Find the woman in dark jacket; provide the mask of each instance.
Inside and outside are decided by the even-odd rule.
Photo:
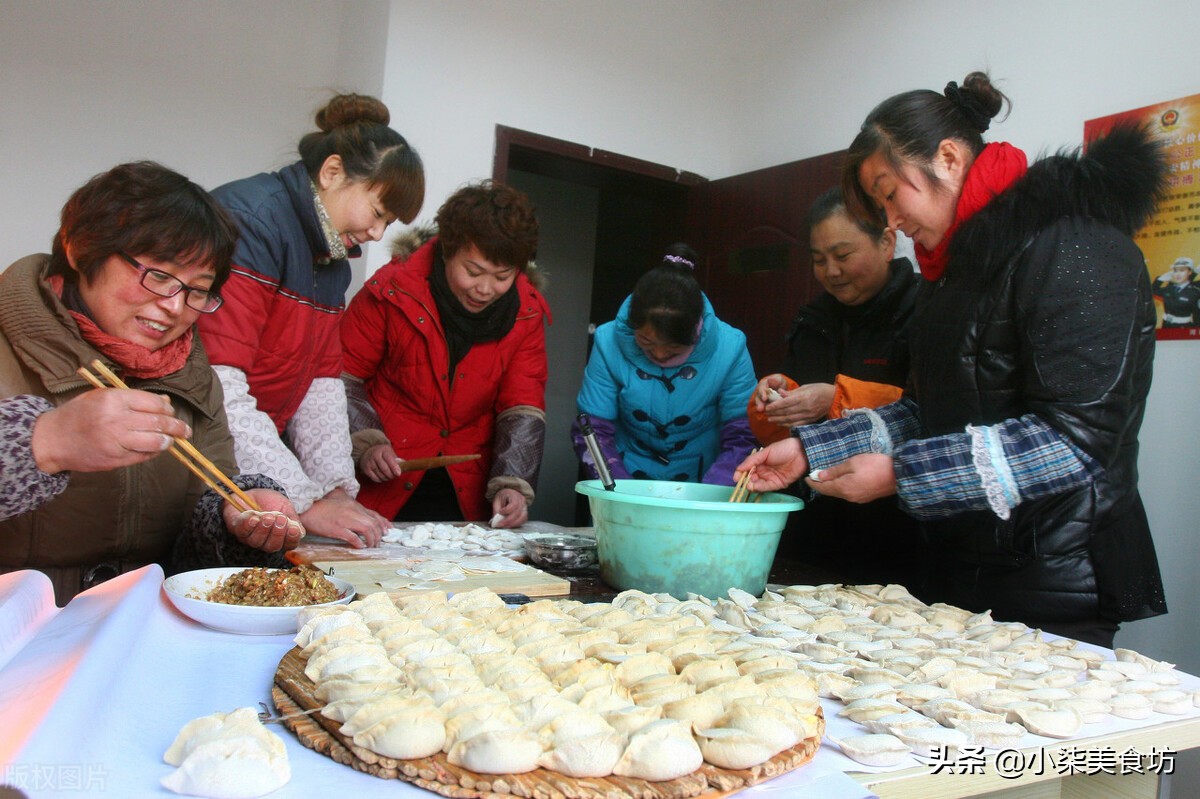
[[[1130,237],[1151,215],[1165,185],[1164,153],[1143,129],[1120,128],[1090,145],[1086,156],[1057,155],[1027,167],[1024,153],[1005,143],[984,144],[981,135],[1006,102],[984,73],[971,73],[961,87],[951,81],[943,94],[917,90],[892,97],[871,112],[849,151],[843,183],[852,213],[870,216],[876,207],[914,241],[923,279],[912,330],[910,393],[897,403],[807,428],[744,461],[742,469],[757,467],[749,488],[768,491],[809,474],[808,485],[824,494],[862,501],[897,493],[902,507],[923,521],[932,556],[929,597],[1110,647],[1119,623],[1166,612],[1158,565],[1137,483],[1137,438],[1151,381],[1155,314],[1144,258]]]
[[[788,351],[781,374],[771,374],[759,380],[755,402],[764,419],[784,429],[824,420],[830,415],[838,375],[892,388],[888,399],[897,398],[907,379],[909,366],[907,329],[913,313],[918,282],[910,260],[895,257],[895,233],[877,220],[856,219],[847,213],[840,186],[829,189],[817,198],[807,216],[814,276],[826,291],[800,310],[788,334]],[[781,555],[830,570],[829,579],[850,583],[900,583],[912,590],[920,590],[920,549],[916,521],[898,509],[895,497],[885,497],[863,505],[830,498],[809,502],[804,512],[790,515],[788,528],[780,543]],[[786,388],[789,377],[799,386]]]

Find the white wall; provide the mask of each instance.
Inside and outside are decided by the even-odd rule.
[[[383,98],[392,110],[397,129],[419,150],[426,164],[428,190],[422,219],[432,219],[440,203],[464,181],[491,176],[497,123],[712,176],[729,174],[736,145],[732,140],[734,90],[745,67],[737,37],[728,36],[735,25],[752,34],[766,20],[743,12],[742,4],[687,0],[603,0],[442,0],[391,0],[390,38]],[[385,260],[379,247],[367,257],[373,269]]]
[[[203,0],[107,0],[101,3],[76,0],[0,0],[0,148],[9,166],[6,190],[0,194],[0,260],[5,265],[28,253],[48,251],[63,201],[87,178],[122,161],[147,158],[160,161],[208,187],[291,162],[300,136],[314,128],[313,114],[343,81],[381,70],[387,3],[332,0]],[[343,21],[375,14],[374,65],[360,46],[346,51],[341,42]]]
[[[84,179],[124,159],[157,158],[209,186],[290,162],[298,138],[311,128],[313,112],[335,88],[379,92],[392,109],[393,123],[420,151],[428,168],[429,190],[422,218],[430,219],[443,198],[461,183],[491,174],[495,124],[503,124],[685,169],[714,178],[844,148],[871,106],[893,92],[920,87],[937,88],[977,67],[988,67],[1015,101],[1014,114],[993,132],[1034,153],[1078,142],[1086,119],[1200,91],[1200,50],[1172,34],[1195,20],[1191,0],[1005,0],[909,0],[905,2],[798,0],[600,0],[129,0],[0,0],[0,146],[9,169],[0,202],[0,265],[48,247],[61,203]],[[1200,394],[1200,344],[1168,341],[1160,347],[1149,415],[1143,431],[1142,483],[1168,583],[1169,616],[1131,625],[1117,640],[1200,672],[1200,642],[1186,619],[1200,609],[1195,519],[1200,518],[1200,456],[1194,422],[1185,412]],[[368,252],[372,266],[383,262],[383,247]]]

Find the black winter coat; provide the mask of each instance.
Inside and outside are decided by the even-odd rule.
[[[800,383],[833,383],[837,374],[844,374],[857,379],[901,387],[906,385],[909,365],[907,328],[914,309],[918,279],[908,258],[898,258],[890,263],[888,281],[876,296],[859,306],[846,306],[825,292],[800,310],[788,335],[788,350],[782,372]]]
[[[976,610],[991,608],[996,618],[1040,621],[1133,620],[1166,612],[1158,564],[1137,485],[1138,434],[1151,381],[1156,315],[1142,253],[1130,238],[1154,210],[1165,172],[1161,151],[1144,132],[1120,128],[1093,145],[1086,156],[1057,155],[1030,166],[1028,174],[963,224],[951,242],[946,270],[936,283],[923,282],[912,327],[912,384],[925,436],[963,432],[966,425],[988,425],[1034,413],[1098,463],[1102,470],[1088,486],[1039,500],[1021,502],[1006,521],[989,512],[972,512],[925,525],[938,579],[929,597]]]
[[[799,383],[834,383],[837,374],[904,388],[909,370],[908,326],[914,311],[919,280],[909,259],[901,258],[891,261],[888,280],[877,295],[859,306],[846,306],[827,293],[800,309],[788,335],[788,352],[781,371]],[[828,570],[827,580],[854,584],[899,583],[920,595],[923,582],[921,549],[918,522],[899,509],[895,496],[863,504],[850,503],[835,497],[809,497],[804,511],[790,515],[787,528],[780,544],[780,555]]]

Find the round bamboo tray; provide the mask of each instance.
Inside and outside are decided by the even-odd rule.
[[[735,771],[717,768],[706,763],[691,774],[667,781],[655,782],[616,776],[580,779],[543,769],[516,775],[478,774],[448,763],[444,752],[422,759],[400,760],[384,757],[358,746],[340,732],[341,724],[316,713],[289,718],[285,717],[321,707],[321,703],[313,694],[314,684],[304,673],[306,661],[297,647],[284,655],[276,672],[272,696],[285,725],[306,746],[340,763],[384,779],[399,779],[453,799],[506,799],[513,796],[531,799],[689,799],[696,796],[711,799],[719,794],[736,791],[794,770],[811,760],[819,747],[825,724],[818,707],[819,733],[751,769]]]

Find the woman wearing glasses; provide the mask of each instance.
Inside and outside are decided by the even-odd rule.
[[[685,243],[670,246],[659,264],[640,278],[629,298],[622,305],[615,320],[598,327],[577,402],[578,410],[588,417],[613,477],[733,484],[733,469],[755,444],[746,416],[746,402],[757,384],[743,333],[718,319],[694,275],[698,255]],[[595,468],[577,423],[572,434],[578,456],[595,475]]]
[[[334,97],[316,115],[317,130],[305,135],[298,145],[300,160],[274,173],[264,173],[217,188],[212,194],[238,221],[240,234],[222,313],[201,320],[200,331],[223,388],[239,466],[243,470],[270,474],[284,485],[309,531],[358,547],[378,545],[389,521],[355,500],[359,490],[352,458],[345,391],[341,382],[342,352],[338,329],[352,272],[348,258],[359,257],[361,243],[380,240],[389,224],[398,219],[408,223],[418,214],[425,194],[422,160],[399,133],[389,127],[389,110],[375,98],[346,93]]]
[[[237,230],[210,195],[182,176],[155,163],[124,164],[93,178],[67,200],[51,254],[21,258],[0,276],[0,514],[0,572],[33,567],[50,575],[59,604],[95,582],[152,562],[167,563],[174,553],[177,567],[241,564],[283,565],[279,551],[295,546],[301,533],[293,507],[270,479],[254,474],[235,478],[267,513],[240,515],[173,458],[158,458],[176,436],[186,437],[225,473],[237,473],[219,388],[193,327],[198,319],[219,309]],[[115,370],[134,390],[94,389],[75,371],[97,359]]]

